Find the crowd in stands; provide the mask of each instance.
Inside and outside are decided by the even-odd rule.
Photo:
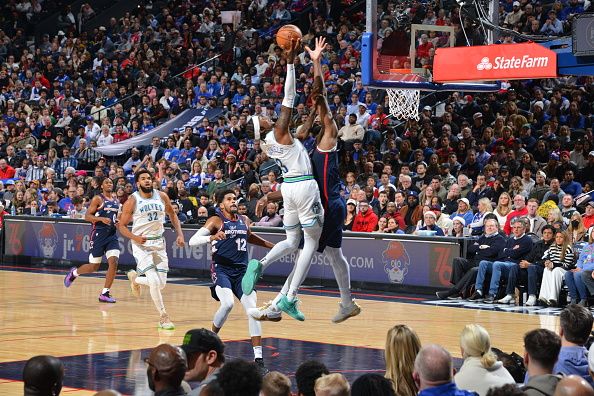
[[[257,199],[283,182],[278,168],[245,133],[246,117],[255,113],[275,117],[279,113],[286,62],[274,40],[274,33],[284,22],[304,23],[304,44],[323,33],[329,39],[323,62],[330,106],[340,130],[342,193],[349,207],[344,229],[365,232],[409,233],[426,231],[447,236],[481,235],[484,215],[493,211],[508,235],[510,218],[523,210],[516,200],[518,195],[537,200],[538,213],[547,223],[582,230],[594,221],[587,205],[594,183],[589,180],[594,158],[591,128],[594,93],[593,77],[514,81],[502,92],[477,95],[457,93],[425,103],[419,121],[396,122],[387,116],[385,92],[368,89],[361,84],[360,49],[364,22],[363,13],[349,12],[350,2],[257,0],[228,3],[173,0],[141,7],[91,31],[82,30],[75,18],[63,17],[57,36],[28,37],[32,10],[43,9],[47,2],[9,2],[0,24],[0,173],[3,213],[81,217],[102,177],[114,178],[118,198],[123,202],[135,189],[132,179],[133,171],[145,166],[156,173],[159,187],[169,194],[183,223],[201,223],[212,210],[212,194],[219,188],[233,186],[242,198],[240,208],[257,225],[281,226],[283,209],[271,203],[260,217],[255,211]],[[378,4],[379,36],[398,27],[403,14],[413,23],[468,27],[455,37],[458,46],[481,31],[452,3],[383,1]],[[575,1],[550,3],[503,1],[500,7],[502,25],[521,33],[535,23],[543,34],[560,24],[566,33],[574,16],[589,9],[591,3]],[[143,134],[189,108],[223,108],[222,115],[140,146],[119,157],[103,157],[96,148]],[[293,127],[298,127],[309,113],[312,76],[311,62],[305,51],[295,60],[298,83]],[[242,20],[223,25],[224,12],[241,10]],[[303,144],[313,150],[316,125]],[[221,57],[193,68],[220,52]],[[570,227],[574,216],[580,220],[578,227]]]
[[[447,349],[435,344],[422,344],[416,332],[407,325],[396,325],[388,331],[385,346],[385,372],[363,374],[351,383],[340,373],[331,373],[323,363],[313,360],[302,362],[294,374],[294,388],[290,377],[277,371],[265,372],[255,364],[242,360],[226,360],[224,344],[216,334],[206,329],[194,329],[187,332],[180,347],[162,344],[153,349],[145,360],[149,387],[156,395],[287,396],[485,396],[594,396],[594,348],[592,342],[593,314],[584,307],[574,304],[564,309],[560,316],[560,329],[558,334],[546,329],[532,330],[523,335],[524,348],[522,357],[516,353],[509,354],[491,346],[490,334],[479,324],[466,324],[460,336],[461,363],[456,363]],[[28,361],[23,372],[25,395],[59,394],[64,376],[63,366],[59,359],[49,356],[35,356]],[[105,390],[96,395],[120,395],[116,390]]]

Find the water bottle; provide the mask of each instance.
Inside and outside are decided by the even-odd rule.
[[[11,215],[14,216],[16,215],[16,210],[14,205],[11,205]]]
[[[31,206],[31,214],[32,216],[36,216],[37,210],[35,206]]]

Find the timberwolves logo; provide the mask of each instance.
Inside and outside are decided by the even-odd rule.
[[[37,238],[40,250],[43,257],[50,258],[54,257],[54,254],[56,250],[58,241],[58,237],[53,225],[45,223],[39,230],[37,234]]]
[[[410,266],[410,260],[409,256],[401,242],[395,241],[391,241],[382,255],[382,261],[384,265],[384,270],[387,274],[390,282],[402,284],[408,271],[408,267]]]

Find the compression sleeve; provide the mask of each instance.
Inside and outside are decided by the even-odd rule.
[[[293,108],[296,95],[296,81],[294,64],[290,63],[292,64],[287,64],[287,74],[285,82],[284,93],[284,97],[282,102],[282,106],[289,108]]]
[[[203,227],[204,228],[201,228],[190,238],[189,243],[190,246],[197,246],[209,243],[211,234],[209,230]]]

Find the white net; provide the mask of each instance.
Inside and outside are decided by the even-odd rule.
[[[412,119],[419,120],[419,112],[420,90],[412,89],[385,88],[389,97],[389,101],[390,115],[400,119]]]

